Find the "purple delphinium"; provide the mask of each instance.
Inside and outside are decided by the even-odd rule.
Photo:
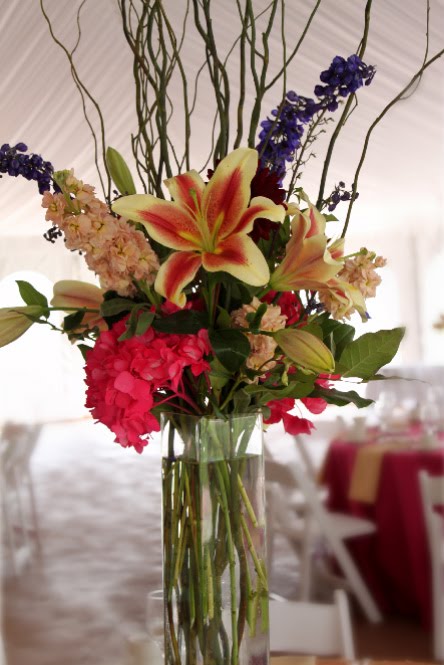
[[[318,111],[321,107],[312,99],[300,96],[293,91],[289,91],[286,96],[280,112],[276,109],[272,110],[271,117],[261,122],[262,129],[259,135],[259,143],[256,148],[261,155],[261,166],[268,167],[270,171],[277,175],[281,185],[285,176],[286,170],[286,162],[292,162],[295,154],[301,144],[301,140],[304,132],[304,126]]]
[[[271,117],[261,122],[262,129],[259,135],[258,151],[261,156],[260,163],[262,167],[266,167],[279,178],[279,184],[282,184],[286,171],[286,163],[294,160],[296,152],[300,147],[306,124],[310,123],[317,114],[325,111],[334,112],[340,104],[338,100],[356,92],[363,85],[369,85],[373,79],[376,69],[372,66],[368,66],[354,53],[346,59],[340,56],[334,58],[329,68],[321,73],[320,80],[326,85],[316,85],[314,92],[317,100],[297,95],[294,91],[287,92],[283,103],[279,109],[274,109],[271,113]]]
[[[333,60],[328,70],[323,71],[320,76],[321,82],[327,85],[316,85],[314,93],[321,101],[322,105],[330,111],[335,111],[338,107],[338,98],[344,98],[351,94],[355,93],[358,89],[364,85],[368,86],[372,81],[375,74],[375,68],[372,66],[368,66],[360,59],[358,55],[354,54],[345,59],[340,56],[336,56]]]
[[[330,212],[334,211],[337,205],[342,201],[349,201],[352,195],[352,191],[345,190],[345,183],[341,181],[335,187],[333,191],[330,195],[325,201],[325,205],[327,205],[327,210]],[[355,199],[359,197],[359,193],[355,192]]]
[[[0,148],[0,178],[4,173],[14,177],[22,176],[28,180],[33,180],[37,182],[39,193],[42,194],[46,191],[50,191],[53,183],[53,175],[54,169],[51,163],[43,160],[42,156],[34,153],[26,154],[29,148],[21,142],[12,147],[8,144],[3,144]],[[58,187],[54,184],[54,190],[59,191]]]

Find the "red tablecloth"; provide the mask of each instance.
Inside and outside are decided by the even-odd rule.
[[[359,445],[349,442],[335,441],[329,446],[322,474],[322,482],[329,487],[329,507],[333,510],[368,517],[377,524],[377,534],[357,540],[350,544],[351,552],[383,613],[395,613],[420,618],[424,626],[430,627],[432,614],[430,562],[417,472],[424,469],[435,475],[444,475],[444,448],[430,450],[420,449],[403,449],[387,452],[383,457],[376,500],[371,504],[348,500],[348,494],[352,473]]]

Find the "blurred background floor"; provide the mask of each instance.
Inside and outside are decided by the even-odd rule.
[[[107,429],[86,420],[65,425],[48,425],[43,428],[32,462],[42,552],[17,576],[13,575],[8,560],[4,560],[3,581],[4,619],[8,665],[118,665],[123,662],[126,637],[145,630],[147,593],[161,586],[160,511],[160,455],[158,441],[152,442],[141,456],[115,445]],[[420,626],[401,619],[391,619],[380,625],[369,625],[354,608],[354,625],[358,656],[390,659],[431,660],[430,636]],[[273,563],[272,591],[290,597],[296,597],[298,586],[297,567],[294,556],[284,541],[277,540]],[[283,457],[294,453],[282,438],[271,439],[268,433],[269,442]],[[313,438],[312,450],[319,461],[326,444],[320,439]]]

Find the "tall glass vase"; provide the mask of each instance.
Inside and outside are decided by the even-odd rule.
[[[164,414],[162,423],[163,523],[163,573],[166,665],[268,665],[268,590],[266,560],[265,503],[262,418],[260,414],[235,415],[222,419]]]

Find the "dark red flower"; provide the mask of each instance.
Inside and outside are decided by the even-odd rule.
[[[269,198],[276,204],[284,204],[286,195],[286,191],[280,187],[278,174],[271,173],[268,168],[259,166],[257,171],[251,183],[251,197],[262,196]],[[261,238],[269,240],[271,233],[279,228],[279,224],[263,218],[255,219],[253,230],[249,235],[256,243]]]

